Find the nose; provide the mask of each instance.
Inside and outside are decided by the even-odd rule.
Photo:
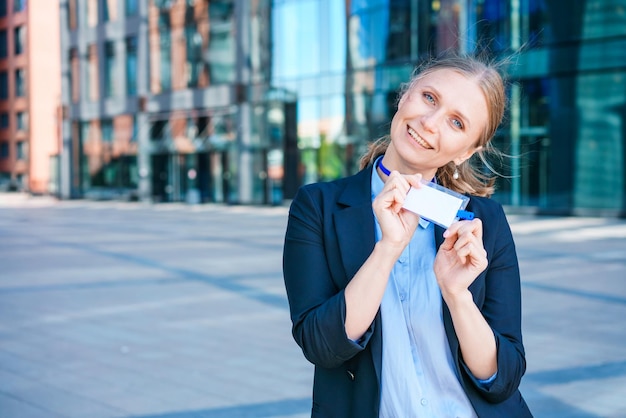
[[[424,129],[429,132],[437,132],[439,121],[440,123],[441,116],[438,110],[433,110],[422,115],[420,120]]]

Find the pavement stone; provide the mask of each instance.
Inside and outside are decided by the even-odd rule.
[[[281,255],[288,208],[214,205],[154,204],[131,202],[59,201],[51,197],[0,193],[0,418],[79,417],[162,418],[269,417],[309,417],[313,370],[291,337],[288,309],[282,281]],[[626,328],[621,321],[626,317],[626,223],[625,219],[581,217],[539,217],[507,211],[517,246],[522,275],[523,323],[528,369],[520,387],[535,417],[566,418],[626,417]]]

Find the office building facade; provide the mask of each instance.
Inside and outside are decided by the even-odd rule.
[[[623,213],[626,206],[626,118],[626,0],[574,0],[566,5],[556,0],[358,0],[344,1],[322,0],[135,0],[63,0],[61,9],[64,73],[64,120],[65,196],[79,196],[123,190],[145,200],[243,203],[278,203],[291,197],[300,184],[337,178],[358,171],[358,159],[369,142],[385,134],[395,108],[397,91],[419,63],[430,55],[450,49],[483,53],[502,60],[509,77],[509,108],[494,143],[510,156],[491,164],[500,175],[495,198],[508,206],[533,208],[546,213]]]
[[[269,85],[264,69],[268,68],[269,34],[269,2],[241,0],[118,0],[94,1],[63,0],[61,4],[64,101],[65,109],[62,195],[66,197],[131,198],[161,202],[181,201],[243,203],[264,203],[268,202],[267,146],[260,142],[266,139],[263,112],[258,102],[269,103],[266,90]]]

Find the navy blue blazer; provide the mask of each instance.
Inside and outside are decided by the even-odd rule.
[[[344,326],[346,308],[344,294],[345,287],[371,253],[375,244],[375,222],[371,199],[371,166],[352,176],[332,182],[310,184],[300,188],[290,207],[283,254],[283,272],[293,326],[292,331],[295,340],[308,360],[315,365],[312,412],[312,417],[341,417],[378,418],[382,359],[382,324],[379,312],[359,346],[348,340]],[[479,417],[533,417],[518,390],[526,365],[521,332],[521,295],[518,262],[511,232],[501,205],[489,199],[472,196],[468,207],[483,223],[483,240],[489,263],[487,268],[470,286],[474,301],[493,330],[496,339],[498,372],[495,380],[488,390],[480,387],[464,365],[449,311],[443,303],[444,325],[460,382]],[[443,240],[443,228],[436,227],[437,247]]]

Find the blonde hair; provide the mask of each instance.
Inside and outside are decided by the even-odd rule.
[[[476,82],[484,95],[488,106],[488,121],[474,147],[481,147],[475,154],[487,167],[486,154],[500,154],[490,143],[503,118],[506,106],[506,97],[504,81],[498,70],[498,64],[476,57],[454,53],[446,53],[436,58],[432,58],[427,62],[416,69],[409,82],[402,85],[398,97],[400,98],[414,87],[417,82],[426,75],[442,69],[449,69],[457,72]],[[495,173],[486,173],[483,169],[483,164],[477,164],[473,157],[457,166],[452,162],[438,169],[436,174],[438,182],[444,186],[458,192],[481,196],[490,196],[494,193]],[[376,158],[385,153],[390,142],[391,138],[387,135],[370,144],[367,151],[360,160],[361,169],[373,163]],[[455,168],[459,174],[457,180],[453,176]]]

